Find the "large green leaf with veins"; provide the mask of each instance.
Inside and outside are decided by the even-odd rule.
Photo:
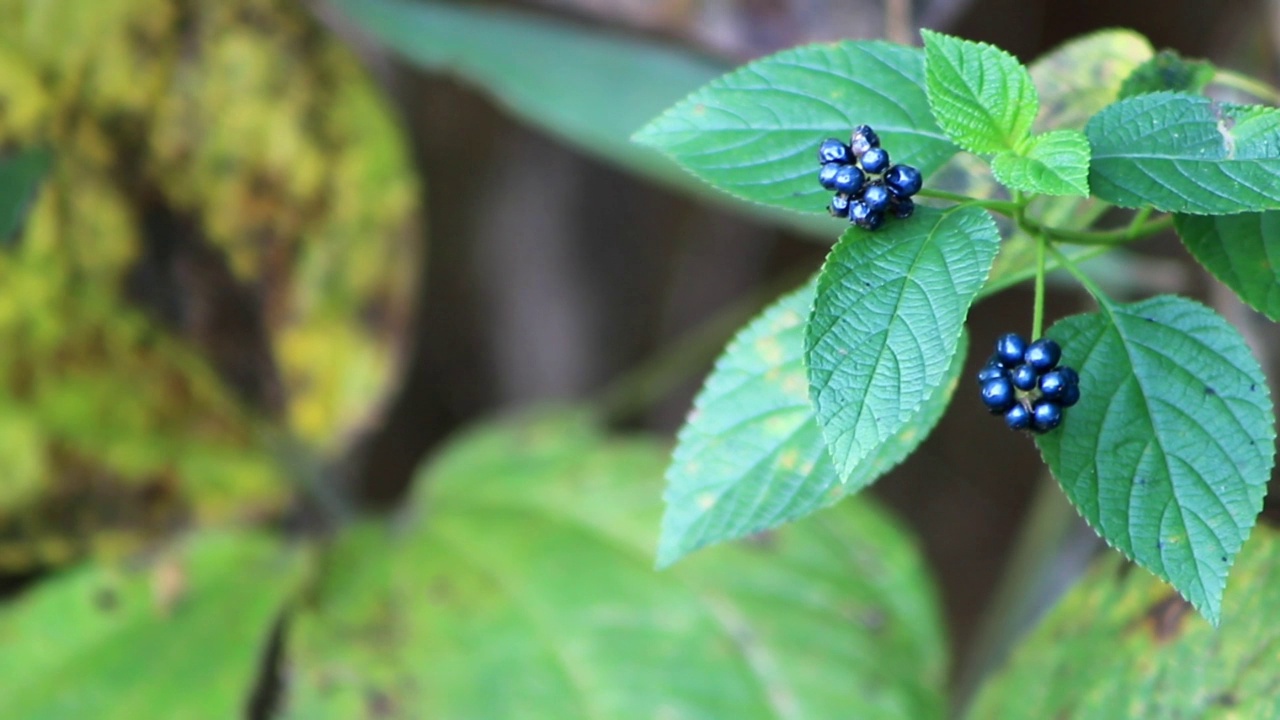
[[[657,561],[662,567],[703,546],[756,533],[811,514],[870,484],[906,457],[925,439],[948,405],[963,366],[966,344],[963,337],[945,378],[907,424],[860,463],[842,484],[829,456],[809,397],[803,358],[805,324],[816,290],[816,279],[772,305],[734,338],[708,377],[680,434],[667,474],[666,502]]]
[[[1274,416],[1265,377],[1239,334],[1216,313],[1192,301],[1174,296],[1160,296],[1132,305],[1103,304],[1101,312],[1071,317],[1054,325],[1047,334],[1063,345],[1063,364],[1079,370],[1082,400],[1067,411],[1061,428],[1036,438],[1043,457],[1073,504],[1105,541],[1169,583],[1214,624],[1218,622],[1229,569],[1259,514],[1274,460]]]
[[[289,635],[291,670],[285,717],[516,718],[539,720],[686,718],[690,719],[867,717],[912,720],[944,716],[945,653],[937,610],[922,561],[897,526],[862,497],[751,542],[716,548],[660,573],[652,568],[666,446],[647,440],[608,439],[577,415],[558,414],[491,425],[463,436],[421,474],[412,508],[416,516],[393,532],[366,526],[342,539],[315,607],[302,615]]]

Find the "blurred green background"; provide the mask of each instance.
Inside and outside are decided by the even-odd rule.
[[[920,26],[996,43],[1028,62],[1067,39],[1104,27],[1132,27],[1164,46],[1275,82],[1280,76],[1280,1],[1052,2],[1045,0],[530,0],[501,3],[243,0],[0,0],[0,598],[0,713],[7,717],[807,717],[937,717],[947,684],[967,686],[999,649],[975,640],[991,617],[1034,615],[993,590],[1011,560],[1043,607],[1078,575],[1096,547],[1087,528],[1040,525],[1050,563],[1010,557],[1025,518],[1060,516],[1030,501],[1044,474],[1031,443],[1011,443],[976,403],[957,402],[921,450],[859,500],[774,536],[708,553],[658,577],[651,572],[665,452],[707,368],[737,326],[817,268],[836,232],[827,222],[782,216],[720,197],[628,138],[643,122],[707,80],[742,62],[807,41],[881,37],[916,45]],[[1270,375],[1278,336],[1191,264],[1168,237],[1146,241],[1111,279],[1119,293],[1179,292],[1209,301],[1243,330]],[[983,302],[971,316],[974,347],[1027,320],[1030,292],[1020,288]],[[1050,317],[1083,309],[1083,297],[1063,291],[1050,296]],[[785,611],[805,601],[813,617]]]

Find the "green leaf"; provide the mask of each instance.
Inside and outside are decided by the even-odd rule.
[[[1082,129],[1089,118],[1117,99],[1122,82],[1138,67],[1152,56],[1153,50],[1148,40],[1140,34],[1128,29],[1105,29],[1074,39],[1056,48],[1032,63],[1029,71],[1039,92],[1040,109],[1035,126],[1040,131],[1063,128]]]
[[[1100,199],[1125,207],[1152,206],[1161,211],[1211,215],[1280,209],[1280,109],[1223,104],[1201,97],[1162,92],[1142,95],[1116,102],[1090,120],[1085,131],[1093,147],[1089,186]]]
[[[868,124],[874,127],[896,162],[912,164],[928,175],[956,151],[934,122],[923,89],[923,59],[919,50],[882,42],[843,42],[799,47],[753,62],[707,85],[664,113],[634,135],[637,142],[662,150],[700,178],[725,191],[751,201],[806,212],[823,212],[831,194],[817,185],[817,148],[825,137],[847,138],[854,125]]]
[[[1276,607],[1280,604],[1280,541],[1273,530],[1260,528],[1242,552],[1234,572],[1233,586],[1224,597],[1222,626],[1215,629],[1161,583],[1144,574],[1129,572],[1130,567],[1114,554],[1098,563],[1057,605],[1015,651],[1009,663],[984,686],[969,716],[982,720],[1129,718],[1280,718],[1280,694],[1275,693],[1275,658],[1280,652],[1280,628],[1274,620]]]
[[[0,247],[11,244],[20,228],[40,184],[48,172],[52,163],[52,154],[44,149],[30,149],[0,160]]]
[[[997,154],[992,161],[992,170],[996,178],[1008,188],[1035,194],[1089,196],[1088,175],[1090,144],[1082,132],[1068,129],[1050,132],[1033,137],[1021,151],[1007,151]]]
[[[342,576],[326,582],[317,607],[302,614],[289,637],[291,672],[286,717],[484,718],[575,719],[838,717],[940,719],[944,714],[945,654],[940,623],[924,564],[898,526],[863,498],[851,498],[840,506],[747,544],[719,547],[660,574],[651,568],[665,445],[647,440],[610,440],[576,416],[560,415],[484,427],[456,442],[418,479],[417,518],[394,535],[367,527],[345,539],[331,566]]]
[[[1274,417],[1265,378],[1240,335],[1216,313],[1194,302],[1173,296],[1159,296],[1136,304],[1107,306],[1099,313],[1075,316],[1059,322],[1047,333],[1063,346],[1063,364],[1078,368],[1083,399],[1068,411],[1060,429],[1037,438],[1045,462],[1088,523],[1112,546],[1167,581],[1213,623],[1218,622],[1229,567],[1256,520],[1274,461]]]
[[[815,512],[870,484],[906,457],[925,439],[946,409],[962,368],[965,351],[964,336],[945,379],[903,428],[879,446],[842,483],[827,452],[809,395],[803,361],[804,327],[816,290],[816,279],[799,290],[782,298],[738,334],[718,361],[695,402],[693,411],[681,432],[667,474],[666,502],[658,553],[658,566],[665,566],[706,545],[766,530]]]
[[[938,123],[957,144],[973,153],[986,154],[1019,149],[1029,135],[1039,108],[1037,91],[1027,70],[1011,55],[991,45],[964,40],[928,30],[921,30],[925,46],[928,101]]]
[[[1122,99],[1152,92],[1166,91],[1199,94],[1214,78],[1216,70],[1212,63],[1201,60],[1188,60],[1181,57],[1177,52],[1170,50],[1163,50],[1133,71],[1120,87],[1119,98]]]
[[[301,555],[262,535],[205,532],[194,536],[144,567],[115,568],[93,564],[55,576],[0,610],[0,716],[28,720],[88,717],[129,720],[145,717],[224,719],[244,715],[268,640],[289,596],[298,588],[306,566]]]
[[[1280,211],[1262,213],[1246,213],[1224,216],[1204,216],[1178,215],[1174,217],[1177,233],[1192,255],[1219,280],[1236,292],[1243,301],[1273,320],[1280,321],[1280,268],[1276,267],[1275,259],[1280,257]]]
[[[945,378],[957,349],[968,308],[987,277],[1001,237],[987,212],[971,206],[959,206],[943,211],[923,207],[909,220],[892,223],[873,233],[851,228],[829,255],[819,275],[817,295],[806,330],[805,352],[810,392],[827,445],[842,480],[849,480],[861,463],[907,424]]]

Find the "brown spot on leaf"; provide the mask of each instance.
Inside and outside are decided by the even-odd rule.
[[[366,706],[369,718],[386,718],[393,717],[396,711],[395,704],[391,696],[382,690],[377,688],[369,688],[366,693]]]

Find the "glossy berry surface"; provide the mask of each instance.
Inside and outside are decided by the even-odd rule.
[[[850,212],[849,217],[851,222],[858,227],[866,230],[873,231],[882,226],[885,220],[885,216],[883,211],[873,210],[863,201],[858,201],[850,205]]]
[[[828,206],[828,210],[832,216],[839,217],[847,217],[849,212],[850,200],[849,196],[842,194],[836,194],[832,199]]]
[[[889,154],[882,148],[870,148],[861,156],[860,161],[864,170],[868,173],[873,174],[881,174],[890,166],[890,161]]]
[[[890,205],[890,211],[896,219],[908,219],[914,212],[915,208],[915,204],[910,198],[894,198]]]
[[[979,385],[998,378],[1007,378],[1007,371],[1001,367],[989,364],[981,369],[977,375]]]
[[[1011,382],[1017,389],[1026,392],[1033,390],[1037,385],[1039,379],[1039,375],[1033,368],[1026,364],[1022,364],[1013,368],[1010,372]]]
[[[823,188],[830,190],[835,190],[835,178],[838,172],[843,165],[838,162],[828,162],[823,165],[819,172],[819,182]]]
[[[855,195],[862,190],[865,180],[865,176],[861,170],[853,165],[842,165],[837,171],[834,178],[834,189],[838,192],[850,195]]]
[[[982,401],[993,414],[999,414],[1007,412],[1017,402],[1013,385],[1006,378],[998,378],[985,383],[981,386],[980,393]]]
[[[1042,338],[1032,343],[1027,349],[1024,355],[1024,361],[1038,372],[1043,373],[1054,368],[1061,358],[1061,350],[1059,345],[1053,340],[1046,338]]]
[[[1041,399],[1034,404],[1031,414],[1031,425],[1033,430],[1038,433],[1044,433],[1057,427],[1062,422],[1062,409],[1059,404],[1050,400]]]
[[[836,138],[827,138],[821,145],[818,152],[819,163],[826,163],[835,162],[845,164],[852,162],[853,158],[849,147]]]
[[[1023,403],[1017,403],[1005,413],[1004,418],[1008,427],[1013,430],[1026,430],[1031,426],[1032,414]]]
[[[888,192],[882,184],[878,182],[872,182],[867,184],[863,192],[863,200],[872,211],[882,212],[889,208],[890,196]]]
[[[880,146],[880,141],[878,136],[870,126],[866,125],[860,125],[853,130],[849,146],[854,157],[861,158],[866,151]]]
[[[1055,369],[1047,372],[1039,378],[1039,387],[1043,397],[1057,401],[1064,397],[1066,391],[1071,384],[1063,372],[1063,369]]]
[[[1059,402],[1063,408],[1074,406],[1080,399],[1081,395],[1078,385],[1072,384],[1066,387]]]
[[[1012,367],[1021,364],[1027,347],[1026,339],[1015,333],[1008,333],[998,338],[995,350],[996,356],[1006,367]]]
[[[923,180],[921,173],[914,167],[900,164],[889,168],[884,177],[885,186],[898,197],[912,197],[921,189]]]

